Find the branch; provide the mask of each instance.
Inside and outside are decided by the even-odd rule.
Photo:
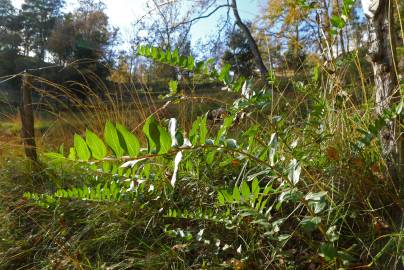
[[[224,7],[226,7],[230,8],[231,6],[232,5],[225,4],[217,6],[213,11],[212,11],[208,14],[199,16],[191,19],[192,20],[181,22],[174,26],[173,27],[172,29],[175,29],[182,25],[186,24],[190,24],[197,20],[207,18],[214,14],[216,12],[220,9]]]
[[[247,39],[248,42],[251,50],[254,56],[255,61],[257,66],[260,71],[262,81],[264,82],[267,87],[268,85],[268,81],[267,83],[266,77],[268,73],[268,71],[263,61],[256,42],[251,33],[249,29],[242,21],[238,11],[236,0],[232,0],[232,4],[231,5],[235,19],[235,22],[244,34]]]

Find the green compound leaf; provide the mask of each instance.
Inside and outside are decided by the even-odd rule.
[[[124,150],[121,145],[116,127],[109,121],[108,121],[105,126],[104,137],[105,141],[107,144],[114,152],[117,157],[122,157],[124,153]]]
[[[76,134],[74,136],[74,147],[78,157],[80,160],[87,161],[90,159],[91,155],[90,151],[88,148],[86,143],[82,137]]]
[[[118,123],[117,122],[116,127],[120,135],[122,135],[123,138],[125,142],[126,150],[130,157],[137,157],[140,151],[140,145],[139,141],[136,136],[132,133],[124,126]]]
[[[168,131],[163,128],[159,124],[153,116],[150,116],[147,120],[143,128],[143,131],[146,136],[148,143],[148,147],[149,153],[164,154],[168,152],[171,148],[172,139]]]
[[[104,143],[96,134],[89,130],[86,130],[86,141],[91,151],[93,157],[98,160],[101,160],[105,158],[107,154],[107,150],[105,145]]]

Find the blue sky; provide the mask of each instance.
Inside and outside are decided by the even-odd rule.
[[[122,37],[124,40],[130,37],[131,24],[138,18],[146,13],[146,2],[150,0],[103,0],[107,7],[106,11],[110,19],[111,24],[120,28]],[[219,19],[222,16],[226,16],[226,9],[222,9],[222,10],[208,18],[199,21],[195,23],[191,31],[192,41],[194,44],[198,39],[202,39],[214,33]],[[253,20],[266,1],[264,0],[237,0],[240,16],[245,20]],[[75,6],[75,0],[66,0],[66,10],[72,10]],[[12,0],[15,6],[19,7],[23,2],[25,0]]]

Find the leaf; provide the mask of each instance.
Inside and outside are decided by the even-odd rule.
[[[178,146],[190,147],[188,146],[190,146],[189,142],[190,141],[186,142],[183,135],[180,131],[177,131],[175,134],[175,139]],[[173,146],[173,143],[172,144]]]
[[[321,200],[326,196],[327,192],[328,191],[321,191],[323,192],[314,193],[310,192],[305,196],[305,200],[310,201],[310,200],[315,201],[319,201]]]
[[[233,189],[233,198],[236,202],[240,202],[241,200],[240,192],[238,186],[235,185]]]
[[[279,235],[277,239],[279,242],[283,242],[286,241],[292,237],[292,235],[288,234],[281,234],[283,235]]]
[[[245,202],[249,201],[250,193],[251,195],[250,189],[246,181],[243,181],[241,185],[241,191],[243,198]]]
[[[131,167],[132,168],[138,163],[144,160],[146,160],[146,158],[143,158],[139,159],[128,161],[121,165],[120,167],[123,168]]]
[[[237,147],[237,141],[234,139],[226,139],[224,143],[225,147],[226,147],[230,149],[236,149]]]
[[[251,99],[253,97],[254,93],[248,80],[245,80],[242,86],[241,91],[242,96],[246,98],[247,99]]]
[[[325,202],[325,197],[327,193],[326,191],[321,191],[323,192],[313,193],[312,192],[308,193],[305,197],[305,200],[308,201],[308,204],[311,209],[313,209],[314,213],[317,214],[324,210],[327,205],[326,200]]]
[[[297,202],[302,198],[303,194],[297,188],[293,188],[293,189],[288,190],[281,193],[279,197],[279,201],[282,202],[289,202],[287,201]]]
[[[116,127],[118,131],[122,136],[125,142],[126,148],[126,150],[130,157],[137,157],[140,151],[140,145],[139,141],[136,136],[132,133],[124,126],[118,123],[117,122]]]
[[[319,66],[317,65],[315,66],[314,66],[312,79],[314,82],[318,82],[319,76]]]
[[[226,202],[231,203],[235,202],[234,201],[233,196],[230,194],[225,190],[223,190],[222,193],[226,201]]]
[[[157,149],[161,148],[160,147],[159,142],[159,132],[155,118],[151,115],[146,121],[143,127],[143,131],[146,136],[148,143],[148,152],[152,154],[153,151],[157,153]]]
[[[171,148],[172,142],[171,137],[167,130],[160,126],[158,126],[159,131],[160,135],[160,150],[157,152],[160,154],[164,154],[168,152]]]
[[[169,121],[168,126],[168,130],[170,134],[172,142],[172,146],[182,146],[178,144],[177,138],[176,136],[177,122],[176,118],[170,118]]]
[[[174,169],[171,181],[171,184],[174,188],[177,179],[177,175],[180,161],[181,161],[183,156],[182,151],[180,151],[176,154],[174,162]]]
[[[187,67],[187,62],[188,58],[186,56],[182,55],[180,56],[179,65],[180,67],[185,68]]]
[[[171,63],[177,65],[179,64],[180,59],[179,55],[179,51],[177,47],[172,54]]]
[[[252,193],[254,196],[254,198],[258,198],[258,196],[260,191],[259,182],[257,178],[255,178],[252,183],[252,190],[251,188]]]
[[[270,150],[269,155],[269,159],[271,166],[274,166],[275,164],[275,156],[277,148],[278,142],[277,138],[277,134],[276,133],[272,133],[274,134],[271,134],[270,143],[269,141]]]
[[[51,159],[57,160],[64,159],[66,158],[63,155],[63,154],[58,153],[54,152],[48,152],[50,153],[45,153],[45,156]]]
[[[105,126],[104,135],[105,142],[107,143],[107,144],[114,152],[117,157],[122,157],[124,153],[124,150],[121,145],[120,142],[117,131],[116,127],[109,121],[108,120]]]
[[[148,145],[149,153],[165,154],[166,153],[170,150],[172,142],[170,134],[163,128],[161,127],[153,116],[152,116],[147,119],[147,120],[143,128],[143,131],[146,136],[148,141]]]
[[[90,158],[91,154],[89,149],[88,148],[86,143],[82,137],[76,134],[74,136],[74,147],[77,154],[78,158],[84,161],[88,161]]]
[[[158,51],[159,57],[159,61],[164,62],[165,62],[166,58],[166,54],[159,46]]]
[[[169,83],[170,94],[173,95],[177,93],[178,83],[178,81],[171,80]]]
[[[339,233],[337,232],[337,228],[334,224],[334,226],[332,226],[328,229],[326,233],[327,239],[328,241],[333,242],[337,241],[339,238]]]
[[[208,132],[207,123],[207,115],[206,113],[204,117],[200,119],[199,132],[199,134],[200,144],[203,145],[205,144],[206,138]]]
[[[199,136],[198,132],[200,128],[201,122],[201,118],[199,117],[193,122],[192,127],[189,133],[189,138],[193,146],[194,145],[198,142],[197,141]],[[203,143],[205,143],[204,141]]]
[[[218,151],[212,151],[208,152],[208,153],[206,157],[206,161],[208,165],[211,165],[213,163],[215,156],[217,152]]]
[[[218,201],[220,205],[224,205],[225,201],[225,199],[222,193],[220,192],[218,192]]]
[[[86,141],[91,151],[93,157],[98,160],[101,160],[105,158],[107,154],[107,150],[105,145],[104,143],[96,134],[89,130],[86,130]]]
[[[295,185],[299,182],[300,178],[301,170],[301,168],[297,160],[295,159],[294,159],[290,162],[289,166],[289,170],[288,179]]]
[[[329,243],[325,243],[320,246],[320,250],[319,255],[323,257],[326,261],[330,261],[337,257],[337,255],[338,253],[336,248],[332,246],[333,245]]]
[[[73,160],[77,159],[76,158],[76,152],[74,147],[71,147],[69,150],[69,152],[68,159]]]
[[[219,76],[219,80],[223,81],[226,85],[228,84],[230,80],[230,76],[229,71],[230,73],[231,66],[230,64],[226,64],[222,69]]]
[[[153,47],[152,50],[152,55],[153,59],[157,60],[158,56],[159,57],[158,53],[158,49],[155,47]]]
[[[202,61],[200,61],[196,63],[194,68],[194,72],[199,73],[202,71],[204,64],[204,62]]]
[[[395,112],[397,115],[400,115],[403,110],[404,104],[404,100],[402,100],[397,106]]]
[[[233,121],[233,117],[232,116],[228,116],[226,117],[225,117],[224,121],[219,131],[218,132],[215,142],[215,144],[219,143],[219,142],[226,133],[228,128],[232,125]]]
[[[170,63],[171,63],[172,59],[171,51],[169,50],[167,50],[165,54],[165,62]]]
[[[300,224],[305,231],[310,232],[311,232],[318,228],[318,227],[321,222],[321,219],[322,218],[314,216],[316,217],[307,217],[303,218],[303,219]]]
[[[191,55],[189,55],[187,61],[187,69],[192,70],[193,70],[195,66],[195,62],[193,56]]]
[[[331,24],[335,27],[339,29],[340,29],[344,28],[345,24],[346,24],[344,20],[342,20],[344,19],[338,16],[332,16],[331,19]]]
[[[308,202],[308,206],[313,210],[315,214],[319,214],[321,212],[326,208],[327,204],[324,200],[320,200],[322,201],[310,201]]]

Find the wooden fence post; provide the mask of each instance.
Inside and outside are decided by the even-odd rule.
[[[21,136],[23,141],[25,152],[27,157],[33,161],[37,162],[37,156],[35,138],[34,121],[34,117],[32,101],[32,94],[31,83],[32,79],[29,74],[23,73],[22,77],[21,94],[21,100],[20,111],[22,127],[21,132]]]

